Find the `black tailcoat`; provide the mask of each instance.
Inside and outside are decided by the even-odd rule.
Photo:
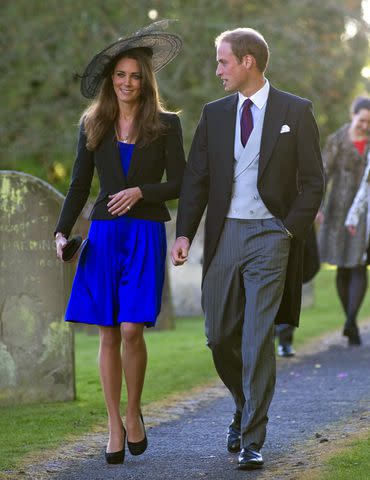
[[[276,323],[287,323],[298,326],[301,301],[303,252],[304,240],[314,219],[321,202],[324,188],[324,181],[318,129],[312,113],[312,106],[310,101],[279,90],[271,86],[267,102],[261,141],[257,187],[263,201],[271,214],[283,221],[286,227],[293,235],[289,257],[285,288]],[[215,252],[229,207],[232,192],[233,176],[235,124],[238,95],[234,94],[205,105],[193,140],[183,181],[179,205],[177,225],[177,236],[186,236],[192,241],[206,206],[207,210],[205,228],[203,278]],[[282,125],[287,125],[291,131],[285,133],[281,132]]]

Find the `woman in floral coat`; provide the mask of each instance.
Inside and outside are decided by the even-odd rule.
[[[353,103],[351,109],[351,122],[343,126],[336,132],[329,136],[323,152],[323,160],[325,168],[327,187],[327,194],[323,209],[319,214],[319,220],[322,224],[319,233],[320,260],[337,266],[336,286],[346,317],[343,334],[348,337],[349,345],[361,345],[361,339],[356,321],[357,315],[367,288],[367,275],[366,271],[368,238],[366,220],[367,212],[363,210],[357,226],[356,234],[352,235],[345,226],[346,217],[358,190],[365,170],[367,153],[369,146],[370,116],[370,97],[359,97]]]

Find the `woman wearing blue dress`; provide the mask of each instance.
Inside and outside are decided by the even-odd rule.
[[[164,222],[171,219],[164,202],[178,197],[185,163],[180,122],[176,114],[166,112],[161,105],[154,73],[171,61],[181,49],[180,37],[163,31],[164,22],[157,22],[130,37],[122,38],[95,56],[82,75],[81,91],[84,96],[94,100],[81,116],[77,154],[73,169],[71,183],[55,231],[57,254],[61,259],[68,237],[88,197],[94,170],[96,167],[100,183],[100,191],[90,217],[92,221],[88,237],[81,252],[66,314],[66,321],[99,325],[100,336],[99,363],[100,376],[108,415],[109,439],[105,455],[107,463],[123,463],[125,454],[125,441],[132,455],[141,455],[148,445],[140,405],[147,360],[147,353],[143,334],[144,326],[153,327],[160,311],[165,269],[166,241]],[[120,409],[122,369],[127,389],[126,429],[123,424]],[[161,181],[165,172],[167,181]]]

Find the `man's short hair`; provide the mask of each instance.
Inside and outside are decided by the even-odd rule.
[[[222,33],[215,39],[215,44],[217,48],[221,42],[225,42],[230,43],[233,54],[241,61],[245,55],[252,55],[255,59],[257,66],[261,73],[265,71],[268,63],[269,55],[269,50],[268,45],[263,36],[256,30],[249,28],[238,28],[233,30],[229,30]]]

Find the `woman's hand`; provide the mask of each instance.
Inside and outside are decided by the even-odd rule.
[[[347,229],[351,236],[355,236],[357,232],[357,227],[353,225],[349,225],[348,224]]]
[[[63,249],[67,243],[67,240],[62,233],[58,232],[55,236],[55,240],[57,253],[57,257],[61,260],[63,261],[62,257],[63,251]]]
[[[141,191],[139,187],[132,187],[134,188],[129,188],[112,195],[109,195],[110,200],[107,205],[109,213],[120,216],[128,212],[143,196]]]

